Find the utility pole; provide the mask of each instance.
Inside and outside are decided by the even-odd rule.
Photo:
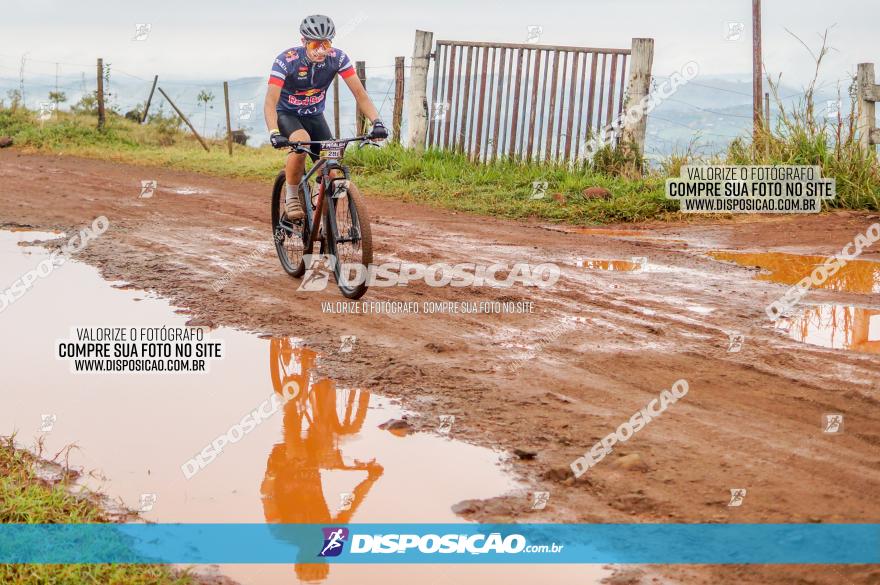
[[[19,90],[22,108],[25,106],[25,99],[24,76],[24,72],[28,53],[24,53],[21,58],[20,71],[20,79]]]
[[[753,133],[754,141],[757,141],[762,124],[762,98],[763,94],[762,79],[761,17],[761,0],[752,0],[753,34]]]
[[[104,67],[102,58],[97,58],[97,88],[96,92],[98,120],[98,130],[104,129],[105,121],[104,87]]]

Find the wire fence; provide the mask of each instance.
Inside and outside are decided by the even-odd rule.
[[[646,150],[667,155],[685,131],[705,139],[709,146],[720,148],[751,130],[751,91],[693,79],[689,84],[719,98],[719,102],[729,101],[731,95],[743,99],[721,107],[677,96],[668,97],[668,103],[650,114]],[[56,93],[55,108],[67,111],[87,96],[94,96],[96,90],[97,64],[42,59],[26,55],[0,54],[0,101],[8,105],[16,93],[25,107],[35,110],[53,102],[49,92]],[[165,80],[159,72],[159,84],[199,131],[211,138],[220,138],[226,135],[225,107],[223,101],[223,81]],[[252,138],[251,144],[262,142],[266,136],[263,112],[266,78],[258,76],[228,80],[231,129],[243,131]],[[142,108],[151,90],[153,78],[131,73],[128,64],[120,65],[108,58],[105,62],[104,92],[107,108],[122,115]],[[395,85],[395,64],[365,65],[367,91],[383,120],[390,120],[394,111]],[[342,89],[339,98],[340,131],[354,134],[356,105],[350,93]],[[150,112],[170,115],[174,110],[157,91],[150,106]],[[812,89],[817,94],[831,87],[848,88],[851,78],[825,80]],[[331,120],[337,115],[332,86],[326,97],[326,116]],[[784,101],[802,99],[808,91],[804,90],[784,92],[779,98]],[[404,85],[408,81],[411,59],[406,59]],[[406,116],[400,134],[406,135]],[[655,80],[663,81],[665,76],[653,75]],[[845,109],[849,101],[843,100],[841,107]]]

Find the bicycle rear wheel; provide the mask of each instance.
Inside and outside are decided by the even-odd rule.
[[[328,206],[328,219],[331,209],[334,216],[339,238],[335,240],[332,229],[325,229],[325,237],[328,250],[336,259],[334,270],[337,285],[345,298],[357,299],[363,296],[368,288],[368,270],[373,260],[372,238],[369,216],[363,199],[357,187],[350,181],[342,179],[332,181],[333,205]]]
[[[308,233],[306,227],[305,219],[290,221],[285,213],[286,179],[283,170],[276,178],[272,194],[272,220],[274,245],[281,264],[286,273],[297,278],[301,277],[305,271],[304,254],[306,254],[305,247]],[[303,191],[301,187],[299,191],[300,202],[302,209],[306,209]]]

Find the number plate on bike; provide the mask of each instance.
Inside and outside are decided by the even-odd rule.
[[[345,142],[334,142],[323,142],[319,155],[322,158],[337,159],[342,157],[345,149]]]

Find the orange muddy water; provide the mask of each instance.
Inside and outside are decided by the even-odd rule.
[[[644,264],[636,262],[625,260],[584,259],[577,261],[577,266],[591,270],[622,272],[642,270]]]
[[[816,266],[821,265],[827,258],[823,256],[804,255],[776,252],[753,253],[722,251],[713,251],[708,254],[718,260],[734,262],[742,266],[759,267],[763,272],[757,275],[757,279],[793,285],[811,273]],[[836,273],[816,288],[864,294],[880,293],[880,262],[864,260],[851,260]]]
[[[806,305],[796,310],[794,316],[781,319],[776,323],[776,328],[784,332],[793,340],[822,347],[869,353],[880,353],[880,310],[835,304]]]
[[[230,328],[213,329],[205,336],[225,343],[226,358],[212,362],[207,374],[75,374],[54,353],[54,340],[69,337],[73,326],[182,327],[187,319],[161,298],[147,292],[121,289],[102,279],[96,269],[73,260],[40,279],[1,316],[6,334],[0,338],[0,350],[6,359],[0,416],[0,435],[16,432],[23,447],[44,440],[44,453],[53,454],[72,444],[70,464],[86,471],[83,483],[141,511],[146,520],[165,522],[262,522],[311,523],[380,522],[462,522],[449,508],[461,500],[511,494],[531,497],[505,470],[504,453],[456,441],[454,424],[449,434],[413,433],[404,436],[377,428],[382,422],[407,415],[392,401],[367,389],[343,388],[320,373],[320,356],[291,338],[264,339]],[[596,566],[371,566],[294,564],[288,565],[226,565],[206,569],[245,583],[405,583],[428,580],[439,571],[459,584],[496,582],[529,583],[550,576],[554,582],[596,583],[609,572]],[[221,455],[187,480],[180,466],[275,393],[285,390],[294,397],[238,441],[225,447]],[[9,284],[47,257],[46,249],[20,244],[57,237],[58,233],[0,231],[0,280]],[[40,430],[45,415],[55,418],[50,431]]]

